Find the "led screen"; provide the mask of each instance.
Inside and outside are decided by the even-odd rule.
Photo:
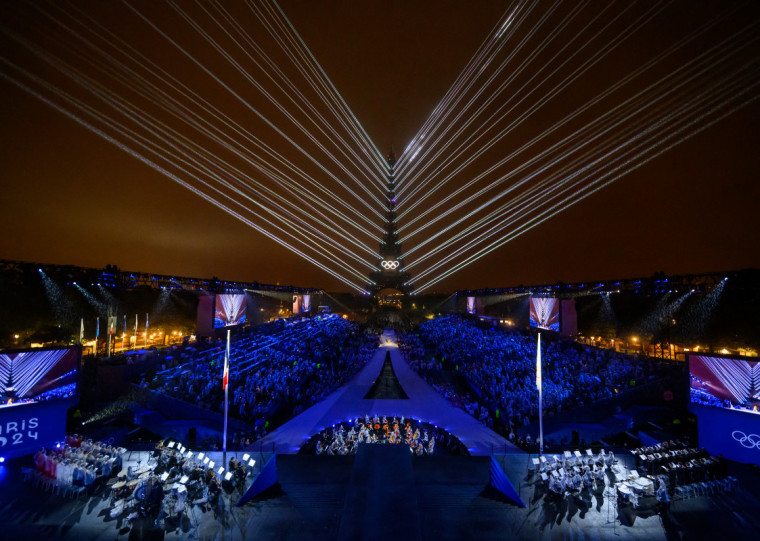
[[[711,406],[760,414],[760,362],[729,358],[694,355],[690,355],[689,360],[690,386],[690,399],[691,403]]]
[[[246,294],[221,294],[216,296],[215,312],[214,319],[214,327],[217,328],[243,324],[246,320]]]
[[[558,299],[554,298],[536,297],[530,297],[530,326],[542,329],[559,332],[560,328],[559,305]]]
[[[75,346],[66,348],[40,349],[0,353],[0,407],[3,408],[52,401],[77,398],[77,389],[79,358],[79,350]]]
[[[310,295],[293,295],[293,315],[305,312],[309,312],[311,309],[311,300]]]
[[[475,297],[467,297],[467,313],[471,314],[475,314],[476,312],[476,304]]]

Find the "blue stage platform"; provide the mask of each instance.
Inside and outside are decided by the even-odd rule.
[[[271,433],[255,444],[255,449],[274,450],[279,454],[295,454],[310,437],[320,431],[337,423],[369,415],[403,416],[431,423],[452,433],[466,446],[472,455],[483,456],[495,453],[523,453],[521,450],[462,410],[454,407],[410,368],[398,349],[393,333],[384,333],[381,338],[381,343],[371,360],[352,380],[323,400]],[[386,356],[386,351],[390,353],[393,369],[408,399],[364,399],[380,373]]]

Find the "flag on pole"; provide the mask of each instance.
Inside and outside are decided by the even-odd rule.
[[[538,335],[537,351],[536,372],[536,385],[538,390],[540,391],[542,382],[541,361],[541,343],[540,332]]]
[[[228,404],[228,373],[229,367],[230,345],[230,329],[227,329],[227,340],[225,354],[225,359],[223,379],[224,401],[223,439],[223,464],[227,464],[226,454],[227,446]]]
[[[230,352],[229,335],[230,331],[228,328],[228,333],[226,349],[225,356],[224,364],[223,381],[223,390],[226,390],[228,383],[229,361],[229,350]]]
[[[542,456],[544,451],[543,428],[542,382],[541,361],[541,336],[538,332],[537,350],[536,373],[536,383],[538,391],[539,430],[539,452]]]

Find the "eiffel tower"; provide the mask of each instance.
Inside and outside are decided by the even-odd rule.
[[[385,235],[379,245],[379,251],[380,257],[376,265],[376,270],[369,274],[370,282],[367,287],[376,301],[381,297],[392,295],[400,298],[403,303],[413,289],[411,285],[407,285],[412,275],[404,270],[404,263],[402,255],[402,246],[399,240],[396,228],[396,196],[395,191],[396,177],[393,169],[397,160],[392,149],[386,157],[389,168],[389,173],[387,179],[387,191]]]

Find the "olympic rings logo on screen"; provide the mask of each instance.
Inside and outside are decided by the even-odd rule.
[[[382,267],[387,270],[394,270],[398,268],[400,264],[398,261],[382,261],[381,264]]]
[[[755,448],[760,450],[760,435],[756,434],[750,434],[748,435],[739,430],[732,432],[732,436],[734,440],[738,441],[743,447],[750,449]]]

